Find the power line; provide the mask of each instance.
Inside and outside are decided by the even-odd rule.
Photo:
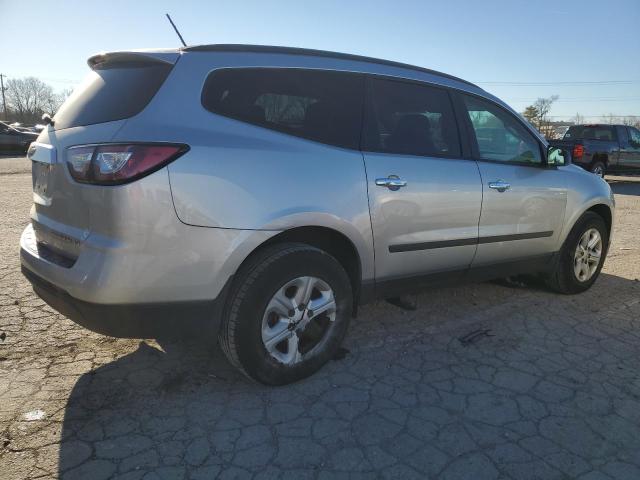
[[[594,100],[601,100],[624,99],[631,100],[636,99],[640,99],[640,96],[612,96],[590,97],[585,96],[581,97],[566,97],[562,96],[564,97],[559,97],[559,100],[581,100],[585,101]],[[524,97],[504,97],[509,98],[513,100],[520,100],[524,101],[535,100],[538,98]]]
[[[626,98],[622,97],[623,98],[602,98],[598,99],[586,98],[577,98],[571,99],[569,98],[556,100],[554,103],[604,103],[609,102],[632,101],[636,101],[640,100],[640,97],[630,97]],[[531,102],[535,102],[537,99],[532,98],[528,99],[518,99],[510,98],[506,97],[509,102],[522,102],[526,103]]]
[[[593,85],[624,85],[640,83],[640,80],[604,80],[600,81],[567,81],[545,82],[528,82],[506,81],[477,81],[473,83],[487,85],[514,86],[570,86]]]
[[[75,80],[59,78],[51,77],[45,77],[34,75],[3,75],[6,77],[11,77],[15,78],[24,77],[29,77],[34,76],[39,79],[45,81],[47,81],[55,83],[60,83],[77,84],[81,83],[81,80]]]
[[[640,118],[640,114],[625,115],[623,114],[584,114],[579,112],[581,117],[604,118],[608,118],[612,117],[617,118],[629,117],[634,118]],[[547,117],[552,118],[563,118],[575,116],[575,114],[567,114],[565,115],[546,115]]]

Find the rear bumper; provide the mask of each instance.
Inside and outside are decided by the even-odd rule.
[[[210,301],[196,301],[142,304],[98,304],[84,301],[73,297],[63,290],[48,282],[22,265],[22,272],[31,283],[36,294],[50,306],[76,323],[92,331],[106,335],[125,338],[142,338],[175,337],[211,335],[217,332],[224,299],[225,286],[223,294]]]

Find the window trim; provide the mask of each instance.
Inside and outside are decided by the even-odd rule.
[[[383,74],[371,73],[364,73],[365,79],[365,93],[363,107],[363,116],[361,126],[361,130],[360,151],[364,153],[372,153],[388,155],[405,156],[425,158],[437,158],[455,160],[472,160],[471,155],[471,151],[467,149],[463,137],[462,129],[458,118],[452,93],[450,88],[441,85],[428,82]],[[442,154],[424,155],[381,151],[365,148],[364,141],[364,135],[366,122],[369,116],[373,115],[375,111],[373,100],[373,79],[415,85],[444,91],[447,96],[456,128],[459,149],[460,153],[457,155],[446,155]]]
[[[454,93],[459,103],[461,120],[466,126],[468,138],[472,153],[472,158],[479,162],[493,163],[497,164],[506,165],[524,166],[532,168],[557,169],[557,165],[548,165],[547,160],[547,156],[544,145],[536,135],[532,132],[530,127],[520,118],[509,111],[501,105],[491,99],[484,96],[468,92],[455,91]],[[467,108],[463,98],[464,95],[477,98],[490,104],[496,107],[515,120],[530,134],[538,145],[541,157],[541,164],[533,164],[529,162],[495,160],[491,159],[485,159],[481,157],[474,127],[469,117]]]
[[[360,148],[362,140],[366,83],[366,73],[340,69],[300,67],[260,65],[258,66],[228,66],[211,69],[206,73],[200,89],[200,105],[207,114],[212,114],[231,121],[239,122],[244,125],[260,128],[270,132],[274,132],[326,146],[352,151],[361,151]],[[219,72],[234,70],[290,70],[301,71],[330,72],[358,77],[361,79],[360,98],[361,106],[359,132],[356,136],[356,140],[354,148],[338,144],[325,142],[303,135],[299,135],[285,128],[278,128],[272,124],[267,125],[264,123],[253,122],[233,116],[213,111],[206,107],[205,100],[205,92],[209,79]]]
[[[628,143],[630,139],[630,127],[619,125],[615,127],[617,138],[619,144],[622,144],[623,140],[622,136],[627,138],[626,142]]]

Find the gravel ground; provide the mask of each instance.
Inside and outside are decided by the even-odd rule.
[[[588,294],[561,297],[539,288],[519,288],[490,283],[431,291],[418,296],[419,310],[408,313],[382,302],[364,307],[351,326],[343,355],[310,379],[288,387],[269,388],[249,383],[228,365],[218,348],[194,342],[170,343],[109,338],[83,330],[39,301],[19,271],[18,238],[27,221],[31,202],[29,166],[24,159],[0,159],[0,477],[8,480],[61,477],[72,479],[344,478],[541,479],[639,479],[640,471],[640,178],[611,177],[618,205],[614,243],[602,274]],[[463,346],[460,337],[478,330],[487,332]]]

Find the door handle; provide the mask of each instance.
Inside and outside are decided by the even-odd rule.
[[[378,178],[374,181],[376,185],[386,187],[393,191],[395,191],[402,187],[405,187],[408,183],[395,175],[390,175],[386,178]]]
[[[499,181],[489,182],[489,185],[488,183],[489,188],[497,190],[499,192],[503,192],[510,189],[511,187],[512,186],[508,183],[502,180],[497,180]]]

